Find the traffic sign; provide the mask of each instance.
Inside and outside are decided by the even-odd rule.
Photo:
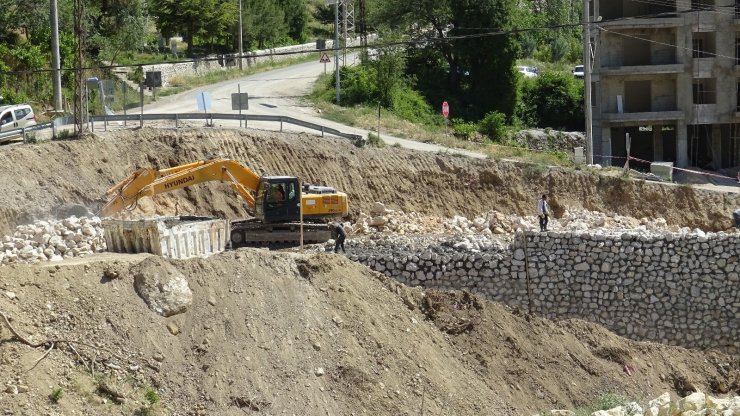
[[[323,53],[320,59],[320,63],[330,63],[331,61],[327,53]]]
[[[449,115],[449,105],[447,101],[444,101],[442,105],[442,113],[445,118],[447,118]]]

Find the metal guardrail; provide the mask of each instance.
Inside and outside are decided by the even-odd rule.
[[[333,128],[314,123],[308,122],[287,116],[259,115],[219,113],[186,113],[178,114],[161,113],[157,114],[137,114],[92,116],[88,119],[93,125],[97,122],[138,122],[142,128],[144,121],[158,121],[167,120],[174,121],[177,128],[180,120],[203,120],[212,124],[214,120],[242,120],[247,128],[249,121],[279,122],[282,133],[284,123],[290,124],[310,129],[320,132],[322,136],[328,134],[354,141],[356,145],[364,144],[364,137],[356,134],[345,133]],[[32,126],[0,133],[0,142],[6,139],[20,136],[25,142],[27,133],[52,128],[53,137],[56,137],[56,128],[73,124],[75,119],[71,116],[56,118],[53,122],[36,124]]]

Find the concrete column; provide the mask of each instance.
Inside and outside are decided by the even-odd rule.
[[[607,126],[601,128],[601,144],[600,149],[603,156],[612,156],[611,137],[611,128]],[[601,158],[601,164],[605,166],[612,166],[612,161],[608,158]]]
[[[712,127],[711,142],[712,164],[713,169],[717,170],[721,168],[722,157],[721,146],[722,141],[721,138],[721,124],[713,124]]]
[[[653,161],[663,161],[663,144],[662,125],[653,125],[653,146],[654,150]]]
[[[688,153],[688,143],[687,126],[685,121],[679,120],[676,126],[676,151],[677,167],[688,167],[689,162]]]

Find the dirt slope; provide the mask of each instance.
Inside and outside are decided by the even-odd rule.
[[[738,389],[738,362],[720,354],[703,354],[674,347],[638,343],[618,338],[597,326],[579,321],[551,322],[464,295],[407,289],[337,255],[284,253],[245,249],[204,259],[171,262],[187,279],[194,293],[192,306],[184,313],[166,319],[150,311],[134,290],[132,274],[145,266],[151,272],[167,270],[167,260],[149,255],[123,256],[108,255],[51,266],[14,266],[0,268],[0,310],[12,317],[14,327],[37,342],[49,337],[83,342],[72,344],[59,343],[33,370],[26,372],[45,351],[20,344],[4,326],[0,332],[0,368],[4,382],[29,388],[18,394],[0,393],[0,408],[20,414],[145,414],[145,392],[155,389],[161,401],[151,414],[241,415],[245,414],[372,415],[448,415],[529,415],[536,411],[561,407],[572,408],[591,401],[601,391],[618,391],[637,398],[651,398],[664,391],[675,391],[675,380],[709,392],[718,385]],[[56,405],[47,398],[54,388],[61,388],[64,394]],[[121,278],[111,281],[104,277],[105,270],[118,272]],[[625,363],[636,371],[629,377],[622,369]],[[12,301],[5,293],[9,290],[16,294]]]
[[[557,216],[567,207],[582,208],[638,217],[663,217],[671,224],[714,230],[731,228],[731,211],[740,206],[740,194],[712,192],[683,186],[669,186],[599,176],[585,172],[562,170],[547,170],[531,166],[469,159],[464,157],[408,151],[400,148],[357,148],[343,140],[300,134],[285,134],[223,130],[174,130],[144,129],[115,132],[94,139],[48,143],[0,149],[0,232],[6,233],[15,225],[36,218],[44,218],[66,204],[79,203],[96,210],[103,203],[102,196],[108,187],[124,178],[137,167],[153,166],[164,168],[214,156],[235,158],[260,173],[297,175],[306,181],[331,185],[348,192],[352,209],[367,211],[374,202],[379,201],[408,212],[442,215],[474,215],[493,208],[505,213],[531,214],[538,194],[551,194],[551,203]],[[177,200],[180,213],[211,214],[235,218],[244,216],[242,202],[226,184],[205,184],[155,198],[157,203],[142,201],[139,212],[173,214]]]

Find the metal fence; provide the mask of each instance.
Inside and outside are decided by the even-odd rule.
[[[174,121],[175,127],[179,127],[179,122],[187,120],[203,120],[208,124],[212,125],[214,120],[222,120],[243,121],[246,128],[250,121],[275,122],[280,124],[280,129],[282,133],[284,124],[291,124],[320,132],[322,137],[328,134],[353,141],[357,145],[364,145],[365,138],[361,135],[345,133],[333,128],[301,120],[287,116],[237,114],[221,113],[184,113],[182,114],[135,114],[90,116],[89,121],[94,129],[95,123],[127,122],[138,122],[139,126],[143,127],[145,121]],[[0,133],[0,142],[17,137],[21,137],[25,143],[30,133],[48,129],[52,129],[52,138],[58,137],[56,129],[63,126],[75,124],[72,115],[55,119],[51,122],[38,124],[31,126]]]

